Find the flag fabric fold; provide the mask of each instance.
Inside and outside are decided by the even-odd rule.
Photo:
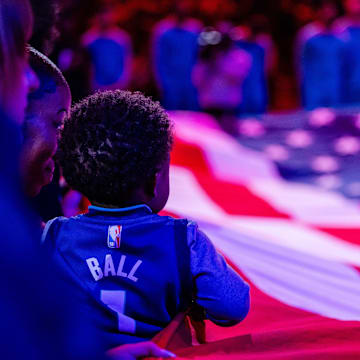
[[[230,328],[221,328],[206,321],[206,344],[199,344],[196,340],[189,344],[189,333],[194,335],[188,322],[177,319],[177,326],[164,330],[155,340],[160,344],[174,350],[179,359],[340,359],[360,359],[360,262],[360,207],[340,194],[319,188],[310,184],[289,183],[282,179],[273,163],[261,153],[244,147],[221,131],[211,117],[201,114],[177,112],[171,114],[176,124],[176,136],[171,165],[171,194],[165,212],[195,220],[229,262],[251,285],[251,307],[249,315],[242,323]]]

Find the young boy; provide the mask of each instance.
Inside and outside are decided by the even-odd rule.
[[[184,311],[194,302],[204,309],[207,318],[218,324],[225,326],[236,324],[245,317],[249,309],[249,286],[230,268],[205,235],[191,221],[156,215],[165,206],[169,193],[169,158],[172,142],[172,128],[169,118],[159,104],[137,92],[133,93],[119,90],[93,94],[75,106],[69,119],[65,121],[59,145],[59,160],[68,184],[88,197],[92,203],[87,214],[69,218],[57,218],[48,223],[44,231],[43,240],[50,250],[55,261],[75,286],[80,287],[89,295],[84,307],[102,330],[110,347],[123,343],[136,342],[151,338],[166,326],[180,311]]]

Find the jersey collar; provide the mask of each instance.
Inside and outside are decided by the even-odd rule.
[[[115,208],[108,208],[92,205],[89,206],[88,209],[90,213],[94,213],[94,212],[98,213],[107,214],[114,214],[121,215],[139,213],[152,213],[152,211],[150,207],[145,204],[139,204],[141,205],[129,206],[131,207]]]

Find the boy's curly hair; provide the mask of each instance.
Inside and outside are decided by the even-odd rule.
[[[156,173],[160,170],[162,164],[167,160],[173,142],[172,125],[168,116],[159,103],[139,92],[117,90],[113,91],[98,92],[84,99],[72,108],[71,115],[65,122],[60,135],[58,157],[65,179],[72,188],[81,192],[92,201],[104,204],[115,205],[121,205],[131,192],[142,185]]]

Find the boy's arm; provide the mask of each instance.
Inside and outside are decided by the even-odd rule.
[[[191,270],[194,282],[195,290],[195,302],[204,308],[207,318],[219,325],[226,326],[234,325],[245,318],[249,310],[250,303],[249,286],[225,261],[223,257],[216,250],[214,246],[204,233],[201,232],[193,222],[188,225],[188,242],[190,249],[190,258]]]

